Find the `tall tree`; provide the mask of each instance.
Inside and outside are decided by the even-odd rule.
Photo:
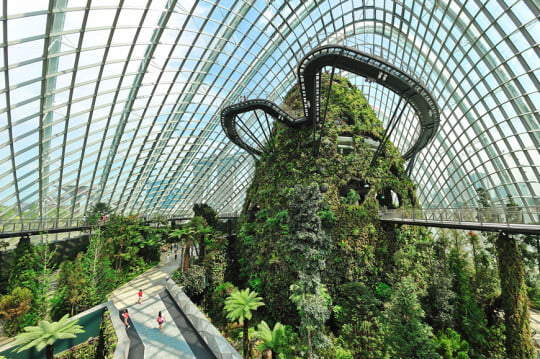
[[[421,307],[417,293],[418,289],[415,284],[413,277],[408,276],[403,278],[395,287],[391,296],[390,302],[386,304],[386,309],[384,313],[384,324],[386,328],[386,342],[389,351],[390,357],[395,358],[426,359],[431,358],[439,358],[432,340],[432,328],[423,321],[424,313]]]
[[[54,318],[58,315],[62,316],[69,312],[72,317],[75,313],[77,308],[83,308],[83,304],[87,296],[88,287],[94,283],[88,282],[82,265],[82,254],[80,253],[74,261],[66,261],[62,263],[60,267],[56,297],[55,302],[58,303],[54,311],[53,318]],[[70,307],[66,308],[66,303]]]
[[[84,310],[105,300],[107,293],[112,290],[117,282],[116,275],[106,251],[106,238],[102,237],[102,231],[98,230],[91,236],[89,245],[86,251],[81,258],[81,265],[84,275],[84,280],[87,285],[84,291]],[[81,283],[73,282],[73,286],[79,286]]]
[[[11,290],[22,285],[26,281],[28,280],[29,271],[33,269],[33,265],[32,257],[33,259],[34,246],[30,242],[30,237],[21,237],[16,246],[7,267],[10,267],[10,274],[8,280],[8,290]]]
[[[183,240],[184,242],[184,256],[182,262],[182,271],[184,272],[188,270],[190,265],[191,251],[191,245],[195,231],[194,229],[186,225],[185,224],[182,228],[173,230],[169,235],[171,237]]]
[[[26,282],[26,286],[32,290],[34,294],[34,306],[38,314],[38,317],[42,319],[49,319],[50,309],[49,305],[52,298],[50,294],[52,287],[52,274],[55,269],[55,265],[53,259],[55,252],[50,250],[49,244],[45,242],[45,243],[35,246],[33,261],[34,265],[30,275],[31,279]]]
[[[449,256],[449,266],[450,272],[453,278],[453,289],[456,294],[454,320],[457,325],[457,329],[465,340],[471,345],[471,357],[478,357],[489,352],[487,324],[486,315],[479,306],[473,293],[473,288],[470,279],[472,276],[471,272],[467,269],[467,260],[455,249],[451,249]]]
[[[325,258],[330,245],[330,239],[324,230],[318,213],[321,209],[322,195],[317,184],[310,185],[299,185],[293,188],[289,195],[288,202],[289,224],[289,234],[286,239],[288,246],[287,254],[290,265],[296,271],[298,280],[290,286],[291,292],[290,299],[296,304],[300,317],[302,329],[306,334],[306,340],[308,348],[308,358],[312,356],[313,350],[323,346],[328,342],[323,332],[323,328],[330,315],[331,298],[327,294],[325,287],[321,284],[321,273],[325,266]],[[315,346],[313,338],[317,339]]]
[[[89,224],[98,224],[102,218],[104,216],[108,217],[112,215],[114,213],[114,209],[106,203],[102,202],[99,202],[94,204],[86,214],[86,218]]]
[[[521,258],[517,244],[516,239],[501,231],[496,244],[499,260],[499,268],[501,283],[501,295],[505,321],[505,331],[506,337],[505,346],[508,357],[518,359],[530,359],[536,357],[536,351],[534,347],[530,325],[528,306],[529,302],[527,297],[523,262]]]
[[[217,211],[212,208],[212,207],[205,203],[197,203],[193,205],[193,210],[195,218],[196,217],[203,217],[208,225],[215,229],[218,222],[217,213]]]
[[[257,308],[264,305],[261,297],[258,297],[258,293],[247,288],[243,290],[239,290],[236,287],[225,300],[225,311],[227,312],[226,316],[229,320],[236,321],[243,326],[243,352],[244,358],[248,358],[249,354],[249,321],[252,319],[253,313]]]

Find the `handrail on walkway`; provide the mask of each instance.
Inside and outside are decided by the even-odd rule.
[[[95,227],[100,227],[105,223],[100,221],[95,224],[89,224],[85,218],[59,218],[57,219],[38,219],[0,220],[0,238],[7,238],[15,236],[43,234],[48,233],[73,232],[86,230]],[[158,223],[162,221],[187,220],[193,218],[193,212],[189,211],[173,214],[175,215],[141,217],[141,219],[150,223]],[[221,219],[239,218],[239,212],[221,212],[217,217]]]
[[[380,217],[381,221],[406,223],[438,227],[470,229],[483,230],[505,230],[519,233],[540,234],[540,208],[536,207],[513,207],[499,206],[497,207],[491,207],[433,208],[422,209],[410,208],[385,209],[380,212]]]
[[[405,219],[437,221],[471,222],[482,223],[496,223],[509,225],[512,224],[540,224],[540,208],[530,207],[526,208],[500,206],[496,207],[490,207],[476,208],[472,207],[452,208],[436,208],[418,209],[408,208],[388,209],[381,212],[381,220],[400,218]]]
[[[0,220],[0,232],[11,232],[33,230],[31,231],[40,230],[46,231],[52,229],[89,226],[86,220],[82,218],[78,218],[74,219],[70,218],[57,218],[55,219],[35,219],[13,220]]]

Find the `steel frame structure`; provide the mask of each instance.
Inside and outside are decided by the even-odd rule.
[[[243,98],[263,98],[278,104],[295,81],[295,67],[311,49],[327,45],[348,47],[382,59],[421,82],[431,94],[440,112],[440,125],[434,137],[410,164],[421,204],[426,208],[459,207],[477,202],[477,188],[485,188],[493,204],[504,204],[509,198],[523,209],[540,207],[540,48],[535,34],[540,33],[540,4],[531,0],[405,0],[325,0],[309,1],[291,0],[195,0],[184,2],[172,0],[45,0],[27,1],[1,0],[0,13],[0,219],[17,221],[82,217],[95,202],[106,202],[120,213],[153,216],[189,212],[194,203],[206,202],[221,213],[239,211],[253,173],[254,159],[231,143],[221,131],[219,109]],[[400,96],[381,85],[350,73],[349,78],[361,89],[381,120],[387,125]],[[406,112],[390,138],[404,154],[421,132],[412,108]]]

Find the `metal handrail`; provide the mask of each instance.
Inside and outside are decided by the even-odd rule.
[[[381,219],[386,220],[395,219],[419,221],[430,221],[441,222],[450,221],[460,223],[478,223],[483,224],[490,223],[507,225],[520,224],[540,224],[540,207],[516,207],[499,206],[495,207],[473,207],[451,208],[426,208],[422,209],[408,208],[388,209],[381,212]]]
[[[10,232],[31,231],[38,231],[42,230],[44,231],[62,228],[71,228],[89,226],[85,218],[59,218],[55,219],[34,219],[12,220],[0,220],[0,233]]]

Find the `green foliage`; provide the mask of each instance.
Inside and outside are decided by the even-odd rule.
[[[248,358],[249,354],[248,345],[249,341],[249,337],[248,333],[249,329],[249,321],[252,319],[253,313],[258,308],[265,305],[264,304],[261,297],[258,297],[258,293],[247,288],[242,290],[235,288],[225,300],[225,309],[227,318],[232,321],[236,321],[243,326],[243,350],[244,358]]]
[[[95,358],[110,359],[114,358],[114,353],[117,343],[117,337],[113,326],[109,316],[108,312],[104,312],[100,327],[100,334],[98,338],[90,337],[87,341],[82,343],[56,355],[56,358],[69,359],[93,359]]]
[[[536,357],[536,351],[531,333],[528,311],[528,299],[526,293],[524,270],[523,263],[517,246],[516,239],[501,232],[497,240],[496,245],[498,254],[500,278],[501,278],[502,306],[504,312],[506,336],[505,344],[507,356],[518,359],[530,359]]]
[[[325,286],[321,284],[321,272],[325,267],[324,260],[326,256],[326,252],[330,245],[330,239],[324,231],[318,214],[321,209],[322,196],[317,185],[298,185],[293,188],[288,197],[289,227],[290,232],[287,238],[288,248],[286,252],[289,264],[294,270],[298,279],[290,287],[290,299],[296,305],[300,319],[301,331],[305,331],[306,335],[305,339],[308,347],[310,357],[314,349],[320,349],[327,341],[321,330],[330,315],[331,298],[328,294]],[[320,346],[316,345],[314,338],[319,338]]]
[[[418,289],[412,277],[404,277],[394,288],[390,302],[386,304],[386,309],[384,313],[384,326],[386,335],[385,340],[391,357],[404,358],[440,358],[435,350],[435,345],[431,338],[432,334],[432,328],[422,321],[424,314],[417,295]]]
[[[75,338],[77,334],[84,332],[83,328],[77,324],[78,320],[70,320],[67,314],[57,322],[51,322],[44,320],[40,320],[37,326],[29,326],[24,328],[25,331],[17,335],[15,343],[17,347],[17,352],[21,352],[30,348],[34,348],[38,351],[40,351],[47,347],[46,354],[47,358],[52,358],[54,351],[54,344],[57,340],[62,339]]]
[[[357,205],[360,199],[360,197],[356,191],[352,189],[350,189],[347,194],[347,196],[342,198],[342,202],[345,204],[352,205]]]
[[[8,281],[8,290],[11,290],[22,285],[29,280],[29,277],[33,268],[33,259],[34,248],[30,242],[29,238],[21,238],[14,250],[9,263],[8,266],[11,269]]]
[[[381,312],[382,302],[372,289],[362,283],[356,282],[352,282],[341,285],[338,289],[333,310],[334,319],[339,329],[337,333],[343,346],[366,359],[378,359],[383,357],[384,339],[384,335],[378,318]],[[386,286],[378,285],[379,289]],[[389,289],[382,290],[386,293]]]
[[[5,320],[4,329],[7,335],[12,336],[19,332],[20,328],[21,317],[23,316],[31,310],[32,297],[32,293],[28,288],[20,287],[15,287],[10,293],[0,297],[0,315]]]
[[[252,336],[260,339],[262,342],[257,345],[256,349],[262,352],[263,351],[269,350],[277,354],[288,351],[290,345],[290,341],[287,335],[286,327],[282,323],[276,322],[272,330],[264,320],[257,325],[257,330],[252,333]]]
[[[322,226],[326,229],[331,229],[334,225],[336,221],[336,217],[333,211],[331,210],[322,210],[317,213],[321,220]]]
[[[112,215],[103,228],[94,230],[90,237],[88,246],[85,252],[80,254],[71,262],[67,261],[62,264],[58,276],[58,285],[52,303],[51,314],[53,318],[58,318],[67,313],[72,315],[85,310],[105,301],[109,292],[119,285],[128,281],[149,268],[159,256],[159,251],[162,241],[158,231],[147,226],[136,216],[124,217]]]
[[[204,290],[208,285],[206,277],[206,273],[204,267],[197,265],[191,265],[189,269],[184,272],[178,271],[174,272],[172,279],[180,286],[183,287],[184,292],[190,297],[196,297],[203,293]]]
[[[102,202],[98,202],[91,206],[90,210],[86,214],[86,219],[89,225],[94,225],[99,223],[103,216],[109,217],[114,213],[114,209],[106,203]]]
[[[527,294],[532,307],[537,310],[540,310],[540,281],[533,282],[533,286],[529,287],[527,287]]]
[[[387,225],[380,222],[378,215],[381,206],[388,206],[390,192],[398,195],[401,208],[414,208],[418,206],[414,185],[404,171],[404,162],[391,142],[387,142],[375,166],[369,167],[373,153],[364,138],[381,139],[385,130],[360,92],[345,78],[334,76],[330,89],[330,75],[321,74],[322,93],[330,95],[326,119],[313,135],[312,129],[291,129],[277,122],[272,133],[273,150],[261,156],[257,163],[252,184],[247,192],[236,239],[232,239],[231,260],[227,269],[226,278],[238,285],[251,287],[264,294],[266,304],[259,312],[269,322],[279,322],[294,326],[301,337],[300,355],[337,355],[333,348],[321,348],[335,335],[335,346],[350,351],[355,358],[413,357],[437,357],[430,325],[441,331],[452,327],[470,346],[470,358],[481,358],[492,350],[499,359],[501,341],[498,299],[499,288],[492,241],[475,243],[474,271],[466,255],[459,264],[448,254],[452,246],[460,250],[469,249],[472,243],[460,234],[437,244],[429,230],[416,227]],[[288,110],[302,112],[300,90],[296,87],[287,94],[284,102]],[[345,156],[337,151],[337,136],[353,137],[355,151]],[[326,288],[328,297],[335,303],[333,316],[326,320],[325,307],[329,302],[321,294],[321,288]],[[481,191],[479,204],[483,207],[489,207],[488,191]],[[317,350],[310,351],[310,340],[322,346]],[[400,314],[411,317],[402,324]],[[419,353],[413,353],[414,344],[420,347]],[[324,188],[324,194],[309,188]],[[388,339],[390,332],[395,334],[395,340]],[[317,157],[312,152],[318,143]]]
[[[258,297],[258,293],[247,288],[242,290],[235,288],[229,295],[225,301],[225,310],[227,313],[227,318],[233,321],[237,321],[241,324],[243,324],[245,320],[251,320],[253,313],[251,312],[264,305],[261,297]]]
[[[435,336],[435,341],[438,353],[442,356],[443,359],[468,359],[470,358],[468,354],[469,350],[469,345],[466,341],[461,339],[461,336],[457,332],[450,328],[447,328],[444,332],[440,332],[436,338]]]
[[[462,255],[456,250],[452,249],[449,256],[449,269],[453,276],[453,289],[456,294],[455,307],[455,319],[458,331],[471,346],[471,357],[478,357],[489,352],[487,322],[485,314],[479,306],[473,294],[473,290],[470,279],[471,275],[467,269],[466,262]]]
[[[217,224],[218,224],[217,211],[207,204],[205,203],[201,203],[197,204],[197,203],[193,205],[193,210],[195,218],[196,217],[200,217],[204,218],[207,224],[213,228],[216,228]]]

